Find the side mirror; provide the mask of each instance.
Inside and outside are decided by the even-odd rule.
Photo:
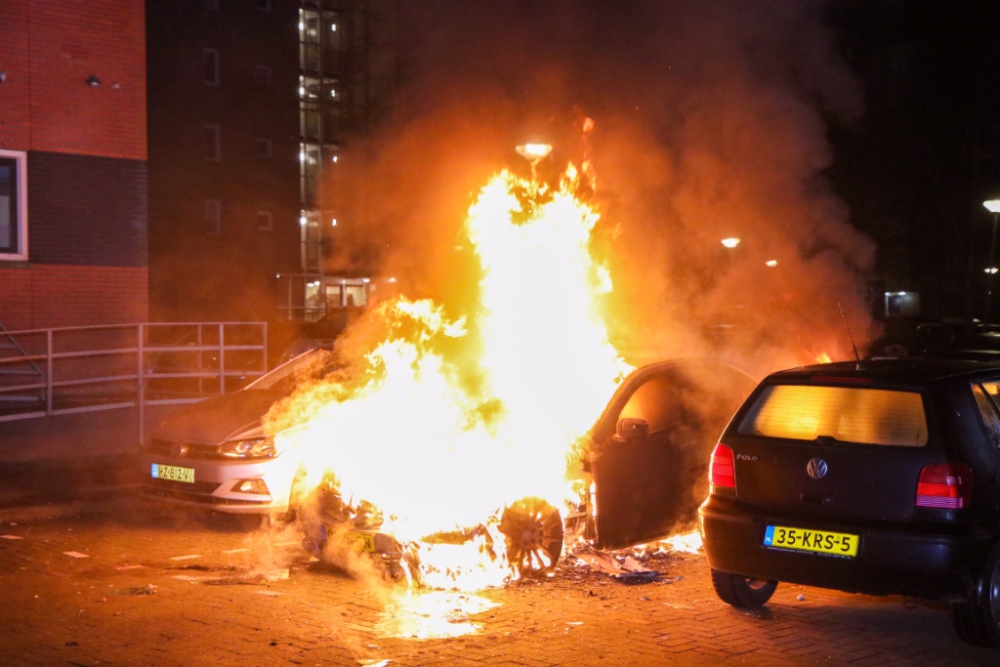
[[[618,442],[639,441],[644,439],[648,436],[649,430],[649,426],[645,419],[631,418],[623,418],[618,420],[614,440]]]

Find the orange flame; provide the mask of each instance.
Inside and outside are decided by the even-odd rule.
[[[485,186],[468,213],[467,232],[482,265],[479,304],[459,320],[451,320],[431,301],[396,300],[382,305],[373,315],[385,325],[386,337],[368,352],[365,374],[347,383],[315,387],[297,394],[285,409],[310,417],[306,425],[278,436],[296,442],[313,484],[328,470],[336,475],[342,497],[369,501],[384,512],[383,530],[406,542],[418,542],[424,536],[483,524],[487,529],[479,538],[461,546],[446,544],[419,545],[423,580],[431,585],[472,589],[499,584],[512,575],[504,560],[504,542],[496,527],[497,511],[523,497],[540,497],[560,509],[579,498],[566,474],[574,443],[588,431],[628,367],[609,343],[596,306],[598,296],[612,289],[607,271],[593,262],[587,247],[599,214],[574,196],[578,173],[572,167],[557,188],[502,171]],[[447,354],[449,348],[468,342],[462,354]],[[472,331],[479,334],[478,345],[471,345]]]

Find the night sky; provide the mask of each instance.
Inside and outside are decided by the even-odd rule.
[[[839,51],[862,83],[865,95],[865,113],[854,123],[830,127],[836,157],[828,173],[851,210],[853,224],[871,235],[879,245],[878,276],[889,290],[915,289],[922,294],[925,313],[931,316],[982,317],[982,297],[990,243],[991,217],[981,203],[1000,194],[1000,3],[921,1],[835,2],[831,7],[831,23],[838,35]]]

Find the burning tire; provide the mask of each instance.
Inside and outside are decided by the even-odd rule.
[[[535,577],[543,575],[554,567],[560,558],[563,544],[563,526],[561,517],[557,509],[545,501],[534,497],[518,500],[504,510],[499,527],[500,532],[504,534],[508,561],[512,568],[516,569],[522,577]]]

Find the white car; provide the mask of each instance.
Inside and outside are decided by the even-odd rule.
[[[313,349],[285,362],[239,391],[204,400],[176,411],[156,426],[142,450],[144,472],[143,493],[147,497],[174,505],[197,507],[234,514],[281,514],[289,509],[292,486],[299,467],[293,451],[278,451],[274,438],[264,434],[262,419],[273,404],[291,394],[304,371],[322,372],[328,354],[325,350]]]

